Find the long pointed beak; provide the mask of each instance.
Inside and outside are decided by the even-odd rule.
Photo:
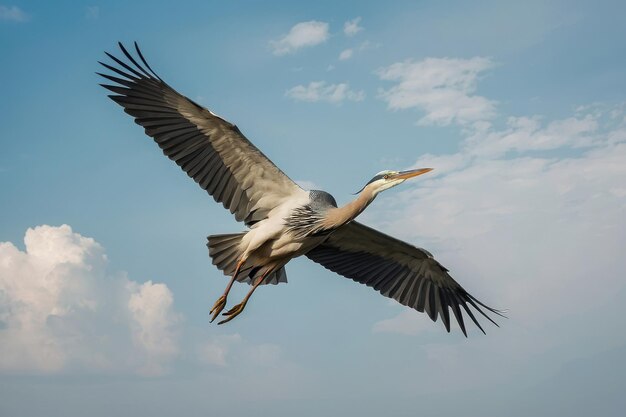
[[[402,171],[395,175],[393,179],[407,179],[418,176],[424,174],[433,170],[433,168],[422,168],[420,169],[410,170],[406,171]]]

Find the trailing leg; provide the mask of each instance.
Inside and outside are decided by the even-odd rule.
[[[226,304],[228,294],[238,274],[241,267],[245,261],[242,258],[237,264],[234,273],[231,278],[222,296],[219,297],[215,303],[209,314],[212,314],[212,318],[210,319],[211,324],[224,308]]]
[[[236,305],[222,315],[227,316],[227,318],[217,323],[219,325],[223,324],[231,320],[241,313],[244,309],[249,299],[258,286],[260,285],[268,274],[269,270],[262,274],[264,275],[259,277],[242,301],[242,302]]]

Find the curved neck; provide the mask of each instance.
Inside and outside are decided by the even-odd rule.
[[[370,187],[366,187],[359,195],[357,198],[341,207],[328,209],[323,223],[324,229],[333,229],[345,224],[357,217],[374,199],[376,195]]]

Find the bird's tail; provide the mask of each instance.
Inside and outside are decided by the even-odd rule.
[[[242,254],[242,250],[240,247],[241,240],[246,233],[237,233],[235,234],[221,234],[208,236],[208,240],[207,245],[212,262],[219,269],[223,271],[225,275],[232,275],[235,270],[236,264]]]
[[[212,259],[212,263],[226,275],[231,277],[235,271],[237,263],[242,255],[241,241],[246,232],[241,233],[212,235],[208,237],[207,247],[209,251],[209,255]],[[254,279],[261,275],[261,268],[257,266],[244,264],[241,268],[236,281],[243,282],[252,283]],[[281,282],[287,282],[286,273],[284,267],[282,267],[266,277],[263,284],[277,284]]]

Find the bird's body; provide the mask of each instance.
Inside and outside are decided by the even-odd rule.
[[[245,281],[250,279],[245,274],[246,268],[259,267],[261,273],[266,270],[272,272],[278,270],[292,259],[306,253],[324,241],[326,236],[316,232],[318,221],[315,216],[324,213],[318,202],[310,197],[315,192],[303,192],[301,198],[290,200],[278,206],[269,213],[267,218],[260,221],[251,226],[250,230],[244,233],[236,249],[238,253],[237,259],[245,260],[237,280]],[[209,237],[209,247],[211,238]],[[269,279],[267,283],[272,283]]]
[[[318,190],[306,191],[292,181],[240,132],[237,127],[175,91],[152,70],[135,44],[136,53],[143,66],[120,44],[128,63],[106,53],[119,67],[100,63],[116,75],[99,74],[117,85],[102,85],[114,93],[110,97],[124,108],[169,157],[196,182],[249,228],[246,232],[209,236],[207,245],[213,264],[231,278],[225,292],[216,302],[211,312],[214,320],[225,306],[228,294],[235,281],[251,283],[252,288],[242,302],[225,313],[225,323],[241,313],[253,292],[260,285],[287,282],[285,266],[292,258],[304,255],[328,269],[371,287],[402,304],[427,313],[434,322],[439,316],[450,331],[450,309],[464,334],[466,330],[463,318],[463,312],[482,330],[470,307],[495,323],[482,309],[500,315],[499,311],[486,306],[464,290],[428,252],[353,221],[381,192],[431,170],[427,168],[404,171],[382,171],[372,178],[351,202],[339,208],[331,194]]]
[[[230,247],[230,251],[237,254],[229,258],[244,260],[236,280],[242,282],[252,282],[251,277],[245,273],[259,267],[258,273],[278,271],[292,259],[307,253],[324,242],[328,237],[338,226],[325,221],[328,217],[328,213],[337,209],[336,201],[329,193],[319,190],[303,191],[297,198],[291,199],[273,209],[266,218],[252,225],[248,231],[239,235],[239,242],[235,245]],[[231,276],[237,264],[232,263],[221,265],[220,248],[228,249],[226,245],[220,245],[223,236],[230,236],[233,240],[235,235],[208,236],[210,253],[219,268],[226,274]],[[265,280],[263,284],[286,282],[286,275],[283,273],[274,277]]]

